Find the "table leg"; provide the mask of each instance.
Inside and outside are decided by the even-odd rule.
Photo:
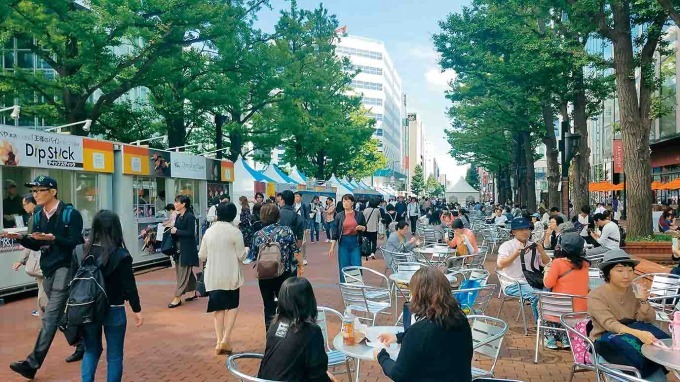
[[[360,382],[360,377],[359,379],[360,373],[360,359],[357,358],[356,361],[356,375],[355,382]]]

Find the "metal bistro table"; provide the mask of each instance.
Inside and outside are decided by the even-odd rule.
[[[449,246],[430,246],[432,247],[414,248],[412,251],[420,255],[427,261],[429,265],[436,265],[444,263],[448,257],[455,254],[457,250],[447,247]]]
[[[366,328],[366,338],[371,342],[362,341],[357,344],[349,346],[344,344],[342,333],[337,334],[333,340],[333,345],[336,350],[340,351],[349,357],[356,359],[356,374],[355,381],[359,382],[360,366],[360,361],[375,361],[373,354],[374,349],[384,347],[379,342],[377,338],[380,333],[392,333],[396,334],[405,330],[400,326],[375,326]],[[400,349],[399,345],[394,344],[386,348],[392,359],[396,359]],[[369,345],[368,343],[375,345],[373,346]]]
[[[680,379],[680,350],[667,349],[652,345],[643,345],[641,350],[643,355],[648,359],[660,365],[664,366],[671,371]],[[672,339],[660,340],[671,349],[672,343]]]
[[[415,272],[407,272],[403,271],[401,272],[396,272],[389,275],[389,279],[396,283],[401,284],[408,285]],[[445,274],[450,283],[455,283],[458,279],[452,274]]]

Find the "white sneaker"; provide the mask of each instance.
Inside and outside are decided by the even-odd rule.
[[[307,265],[308,263],[308,261],[307,260],[303,260],[303,265]]]
[[[248,258],[244,259],[242,263],[245,264],[249,264],[253,262],[253,260]]]
[[[39,317],[40,315],[38,311],[39,310],[33,310],[31,314],[31,315],[35,317]]]
[[[325,242],[328,243],[331,241],[328,239],[326,239]]]

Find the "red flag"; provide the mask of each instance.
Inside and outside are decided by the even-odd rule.
[[[614,173],[624,173],[624,158],[623,145],[622,140],[618,139],[614,139],[613,144],[613,151]]]
[[[340,34],[342,35],[346,34],[347,27],[345,24],[344,26],[337,28],[335,31],[336,34]]]

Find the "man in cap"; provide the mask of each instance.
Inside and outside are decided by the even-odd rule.
[[[16,227],[16,216],[21,216],[24,212],[22,204],[22,199],[17,190],[16,184],[13,180],[7,179],[4,185],[4,190],[5,196],[3,200],[3,228],[12,228]]]
[[[42,325],[33,352],[24,360],[12,363],[9,368],[26,378],[32,379],[43,363],[54,337],[63,314],[68,297],[68,285],[72,278],[71,268],[74,248],[84,242],[82,234],[83,226],[83,221],[80,213],[71,206],[64,203],[57,198],[58,188],[56,180],[48,176],[37,176],[32,182],[25,184],[30,188],[38,206],[34,212],[34,224],[33,231],[30,235],[18,233],[4,233],[3,236],[16,240],[24,247],[32,250],[41,251],[40,266],[44,276],[43,286],[49,300],[42,319]],[[74,354],[67,358],[67,362],[74,362],[82,359],[84,350],[82,344],[78,344]]]
[[[538,300],[534,292],[536,291],[527,281],[524,275],[522,267],[522,258],[523,256],[526,269],[539,269],[550,262],[550,259],[541,245],[530,240],[531,234],[531,226],[529,220],[522,218],[515,218],[510,222],[511,232],[513,238],[500,245],[498,252],[497,263],[500,273],[506,277],[500,278],[501,286],[504,290],[505,294],[509,296],[521,296],[526,300],[531,302],[532,311],[534,315],[534,319],[538,318],[537,304]],[[512,280],[517,281],[519,285],[513,282]],[[532,256],[534,259],[532,264]]]

